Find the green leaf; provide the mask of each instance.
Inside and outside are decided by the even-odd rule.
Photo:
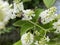
[[[56,0],[43,0],[43,1],[47,8],[49,8],[54,4]]]
[[[21,27],[20,32],[21,35],[25,33],[29,30],[33,28],[35,26],[33,24],[28,21],[24,20],[20,20],[16,22],[12,25],[16,26]]]
[[[17,21],[12,25],[20,27],[24,25],[24,24],[28,22],[25,20],[19,20]]]
[[[30,0],[23,0],[23,2],[28,2],[32,0]]]
[[[29,30],[31,30],[34,26],[34,25],[28,22],[26,23],[21,27],[21,32],[20,30],[21,34],[21,35],[28,31]]]
[[[35,16],[32,20],[33,22],[37,22],[38,21],[39,15],[39,14],[44,10],[39,8],[35,10]]]
[[[22,45],[21,40],[19,40],[19,41],[13,44],[14,45]]]

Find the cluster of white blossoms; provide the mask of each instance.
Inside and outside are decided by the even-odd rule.
[[[11,19],[12,11],[11,13],[10,7],[8,2],[1,0],[0,1],[0,29],[3,29],[8,21],[9,20]]]
[[[57,22],[53,23],[53,28],[56,29],[55,33],[60,33],[60,18]]]
[[[43,37],[40,41],[36,41],[35,44],[36,45],[49,45],[46,43],[50,41],[50,40],[48,36],[44,38]]]
[[[14,0],[12,5],[13,7],[11,10],[13,15],[10,17],[13,19],[17,17],[18,16],[20,16],[19,12],[20,14],[20,11],[24,10],[23,2],[17,2]]]
[[[18,13],[22,12],[23,13],[23,17],[22,20],[28,20],[33,19],[31,18],[35,16],[34,11],[29,9],[25,10],[24,9],[23,2],[20,2],[18,3],[14,1],[13,4],[9,5],[10,4],[6,1],[0,0],[0,29],[3,29],[7,23],[10,19],[15,19],[17,17],[17,13],[20,17],[21,15]],[[13,7],[13,8],[10,7],[14,6]]]
[[[33,43],[34,39],[34,35],[29,32],[24,34],[21,36],[21,39],[22,45],[31,45]]]
[[[26,9],[28,10],[23,10],[23,16],[22,20],[31,20],[33,16],[34,17],[35,16],[34,11],[30,9]]]
[[[22,20],[31,20],[33,16],[34,17],[35,16],[34,11],[30,9],[28,9],[24,10],[23,2],[17,3],[18,2],[14,2],[14,7],[13,14],[15,14],[15,16],[20,16],[22,15],[20,14],[22,11],[23,15],[22,13],[23,17]],[[17,14],[18,15],[16,15],[16,14]]]
[[[40,13],[41,21],[43,24],[46,24],[50,22],[55,19],[56,15],[57,17],[56,11],[56,7],[53,7],[49,8],[49,9],[44,11]]]

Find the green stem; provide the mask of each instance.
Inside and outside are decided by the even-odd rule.
[[[29,20],[29,22],[33,24],[41,29],[45,31],[45,30],[47,30],[42,27],[33,22]]]
[[[41,29],[45,31],[44,37],[45,37],[48,30],[49,29],[45,29],[39,25],[29,20],[29,22],[33,24]]]
[[[45,36],[46,38],[46,35],[47,31],[45,30],[44,38]]]

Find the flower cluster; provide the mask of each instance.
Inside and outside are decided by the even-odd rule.
[[[23,17],[22,20],[31,20],[33,16],[34,17],[35,16],[34,11],[30,9],[26,10],[24,10],[23,2],[19,2],[18,4],[15,0],[12,2],[14,3],[10,5],[7,1],[0,0],[0,29],[2,29],[6,27],[4,26],[8,23],[6,22],[9,22],[10,19],[15,19],[16,17],[20,17],[22,15],[20,14],[22,11],[23,15],[22,13]]]
[[[60,33],[60,15],[59,15],[56,13],[57,9],[56,7],[53,7],[49,8],[49,9],[44,11],[40,13],[41,21],[44,25],[45,24],[49,23],[54,20],[56,19],[57,20],[59,21],[53,23],[52,26],[53,24],[53,29],[56,29],[55,33]]]
[[[41,21],[43,24],[46,24],[54,20],[57,15],[56,13],[55,15],[56,9],[56,7],[51,7],[51,8],[40,13]]]
[[[34,17],[35,16],[34,11],[30,9],[28,9],[24,10],[23,2],[17,3],[15,0],[14,3],[14,7],[13,11],[14,9],[13,13],[18,17],[22,15],[20,14],[22,11],[23,15],[22,13],[23,17],[22,20],[31,20],[33,16]]]
[[[50,38],[48,36],[46,37],[41,38],[39,41],[35,40],[34,37],[36,35],[34,35],[29,32],[24,34],[21,36],[21,39],[22,45],[32,45],[30,44],[34,43],[34,45],[49,45],[47,44],[50,40]]]
[[[49,45],[46,43],[50,41],[50,40],[48,36],[44,38],[41,38],[41,40],[35,42],[35,45]]]
[[[0,1],[0,29],[3,29],[8,21],[11,19],[12,11],[11,13],[10,7],[8,3],[8,2],[1,0]]]
[[[21,19],[24,20],[31,20],[33,16],[34,17],[35,16],[34,11],[30,9],[26,10],[23,10],[23,16],[25,16]]]
[[[20,14],[19,13],[24,10],[23,2],[18,3],[14,2],[13,6],[14,6],[13,10],[13,14],[15,14],[15,16],[20,16]]]
[[[53,28],[56,29],[55,33],[60,33],[60,18],[58,21],[53,23]]]
[[[34,39],[34,35],[29,32],[24,34],[21,36],[22,45],[31,45],[33,43]]]

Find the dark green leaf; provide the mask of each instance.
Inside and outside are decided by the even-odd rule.
[[[22,35],[23,34],[34,27],[34,25],[28,21],[24,20],[20,20],[13,24],[15,26],[21,27],[20,33],[21,32],[20,34]]]
[[[14,45],[22,45],[21,40],[19,40],[19,41],[13,44]]]
[[[21,35],[28,31],[29,30],[31,30],[34,26],[34,25],[28,22],[24,24],[21,28]]]
[[[27,23],[27,21],[25,20],[19,20],[12,25],[20,27]]]

